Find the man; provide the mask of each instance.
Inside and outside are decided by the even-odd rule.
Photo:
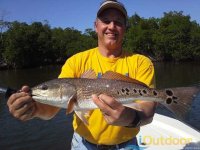
[[[126,30],[127,20],[127,12],[123,5],[119,2],[114,0],[107,0],[102,3],[97,13],[97,17],[95,23],[95,29],[98,36],[98,47],[76,54],[67,60],[63,67],[59,78],[72,77],[80,77],[84,72],[93,69],[99,78],[107,71],[117,72],[143,82],[147,85],[152,87],[154,79],[154,69],[150,60],[142,55],[125,53],[122,49],[122,45],[124,34]],[[141,111],[130,108],[124,106],[108,95],[103,94],[99,95],[92,95],[92,98],[95,104],[100,108],[90,112],[88,119],[89,125],[85,125],[75,114],[73,119],[74,135],[72,141],[72,149],[77,150],[81,150],[110,149],[124,149],[124,148],[137,145],[136,135],[139,131],[140,126],[150,123],[154,114],[156,104],[153,102],[138,101]],[[37,117],[43,119],[51,119],[60,109],[35,102],[28,94],[29,87],[23,86],[20,93],[13,94],[8,101],[9,110],[15,117],[25,121]]]

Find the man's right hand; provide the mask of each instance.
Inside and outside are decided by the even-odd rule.
[[[20,92],[12,94],[9,98],[7,102],[8,107],[10,112],[14,117],[23,121],[29,120],[35,117],[36,111],[36,103],[32,98],[29,93],[30,89],[28,86],[23,86]]]

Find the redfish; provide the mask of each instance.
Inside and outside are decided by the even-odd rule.
[[[83,122],[87,122],[84,116],[88,111],[99,108],[93,103],[92,99],[92,95],[95,94],[97,95],[104,94],[114,97],[118,101],[125,106],[134,108],[138,110],[140,109],[137,101],[150,101],[157,102],[163,105],[173,112],[178,119],[183,119],[188,111],[190,110],[190,107],[193,100],[200,91],[200,89],[198,86],[186,87],[181,87],[162,89],[158,89],[150,88],[143,83],[139,81],[130,78],[117,73],[111,72],[106,72],[102,77],[97,79],[94,72],[90,70],[84,74],[82,78],[66,78],[56,79],[49,81],[43,83],[32,88],[32,96],[35,101],[46,104],[62,108],[66,108],[68,113],[75,112]]]

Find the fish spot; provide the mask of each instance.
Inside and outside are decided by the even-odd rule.
[[[110,86],[111,85],[107,84],[106,87],[109,88]]]
[[[177,104],[179,103],[175,100],[174,99],[173,103]]]
[[[175,99],[179,99],[177,97],[173,96],[172,99],[177,100]]]
[[[173,94],[174,93],[170,90],[166,90],[166,94],[169,96],[172,96]]]
[[[129,95],[129,92],[126,92],[126,95]]]
[[[142,91],[144,92],[142,93],[147,94],[147,91],[145,90]]]
[[[126,91],[127,92],[131,91],[127,88],[125,89]]]
[[[120,93],[121,92],[117,91],[117,94],[120,95]]]
[[[135,89],[132,91],[135,93],[137,93],[137,90]]]
[[[171,104],[172,102],[172,98],[167,98],[166,101],[167,104]]]
[[[140,89],[139,88],[139,93],[142,97],[143,94],[142,94]]]
[[[125,93],[125,89],[122,89],[122,93]]]
[[[157,96],[158,95],[157,91],[154,90],[153,93],[154,96]]]

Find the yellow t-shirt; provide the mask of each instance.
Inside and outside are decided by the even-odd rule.
[[[59,76],[59,78],[79,77],[86,71],[91,69],[95,71],[97,77],[101,77],[101,75],[107,71],[117,72],[130,77],[138,80],[142,82],[151,87],[153,87],[154,79],[154,68],[152,62],[146,57],[142,55],[136,54],[128,54],[123,52],[120,57],[111,59],[103,56],[99,53],[98,48],[94,48],[77,54],[68,59],[62,68],[62,72]],[[74,130],[81,136],[90,142],[96,144],[101,144],[110,145],[119,144],[129,140],[136,136],[139,131],[139,128],[129,128],[125,127],[108,125],[104,119],[99,109],[96,109],[91,112],[89,117],[87,118],[89,125],[87,126],[74,114],[73,126]]]

